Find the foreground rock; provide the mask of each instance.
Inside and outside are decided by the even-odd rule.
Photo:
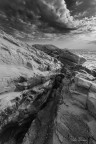
[[[96,144],[96,89],[95,78],[89,70],[83,69],[81,64],[86,60],[75,55],[67,50],[61,50],[54,46],[46,45],[35,45],[31,46],[19,43],[15,45],[14,39],[10,39],[2,36],[0,38],[0,144],[83,144]]]

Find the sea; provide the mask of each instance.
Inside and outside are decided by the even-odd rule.
[[[75,50],[73,51],[75,54],[83,56],[86,60],[86,62],[82,65],[92,70],[95,69],[96,71],[96,50],[92,50],[86,49],[88,50],[84,49],[86,50],[82,49],[84,50],[80,49],[79,50]]]

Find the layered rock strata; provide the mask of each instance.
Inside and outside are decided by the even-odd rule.
[[[50,45],[36,45],[30,46],[26,44],[21,44],[15,45],[14,40],[7,39],[1,36],[0,39],[0,144],[83,144],[96,144],[96,79],[91,71],[83,67],[82,65],[85,60],[84,58],[78,56],[67,50],[62,50],[54,46]]]

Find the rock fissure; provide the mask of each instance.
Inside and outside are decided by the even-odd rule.
[[[23,46],[23,47],[19,45],[20,55],[18,54],[17,49],[18,45],[11,43],[8,49],[11,54],[7,53],[2,48],[2,56],[0,52],[0,65],[1,69],[0,74],[0,144],[75,144],[87,144],[85,143],[94,144],[96,141],[96,84],[94,74],[89,70],[83,67],[82,64],[86,60],[83,58],[78,56],[67,50],[62,50],[54,46],[50,45],[39,45],[27,46]],[[8,56],[8,62],[4,59]],[[7,38],[3,40],[7,42]],[[30,58],[30,64],[28,63]],[[32,69],[28,67],[32,66]],[[57,52],[58,56],[56,57]]]

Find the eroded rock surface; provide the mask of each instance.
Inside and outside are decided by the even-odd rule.
[[[64,49],[62,50],[57,47],[53,45],[34,45],[34,47],[35,47],[40,50],[41,50],[50,55],[53,57],[55,57],[59,59],[63,64],[67,65],[70,64],[68,65],[72,65],[79,64],[77,65],[81,64],[81,65],[87,60],[83,57],[81,57],[74,54],[69,51],[70,50]]]
[[[35,45],[31,46],[15,41],[12,39],[5,36],[0,36],[0,144],[83,144],[96,144],[96,79],[91,71],[82,66],[82,63],[85,62],[85,59],[74,54],[65,49],[65,50],[58,49],[57,47],[49,45]]]

